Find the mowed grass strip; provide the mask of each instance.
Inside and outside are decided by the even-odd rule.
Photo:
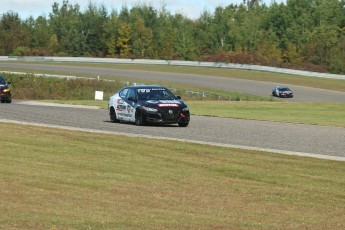
[[[305,124],[331,126],[345,127],[345,103],[321,103],[279,102],[242,102],[220,101],[211,101],[207,102],[199,101],[190,101],[188,104],[192,113],[198,115],[223,117],[244,119],[261,120]]]
[[[345,171],[344,162],[331,161],[309,158],[170,141],[100,134],[0,123],[0,128],[5,134],[0,139],[1,150],[0,155],[0,229],[7,229],[244,229],[345,229]]]

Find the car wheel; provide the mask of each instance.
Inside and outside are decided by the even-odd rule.
[[[135,124],[139,126],[143,125],[144,123],[142,114],[139,112],[138,111],[135,115]]]
[[[121,120],[117,119],[116,113],[113,107],[111,107],[110,110],[109,114],[110,116],[110,120],[115,123],[119,123],[120,121]]]
[[[1,101],[1,103],[5,103],[5,101]]]
[[[11,103],[11,100],[7,100],[6,103]]]
[[[178,122],[179,127],[187,127],[189,125],[189,121],[188,123],[184,123],[180,122],[179,124]]]

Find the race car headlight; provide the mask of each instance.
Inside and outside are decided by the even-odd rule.
[[[4,89],[3,92],[5,93],[10,92],[10,89]]]
[[[189,108],[187,107],[183,108],[182,111],[185,111],[183,112],[188,111],[189,111]]]
[[[142,109],[149,112],[158,112],[158,110],[157,109],[144,106],[142,106]]]

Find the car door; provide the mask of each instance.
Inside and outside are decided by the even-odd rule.
[[[126,105],[126,109],[125,114],[126,120],[130,122],[135,122],[135,110],[137,103],[137,98],[135,89],[129,89],[128,93],[127,93],[125,101]]]
[[[280,89],[281,88],[277,87],[275,92],[276,96],[278,96],[279,98],[280,94]]]
[[[121,120],[126,121],[128,120],[125,114],[126,114],[127,107],[126,98],[129,90],[130,89],[126,88],[122,90],[118,93],[118,97],[120,98],[116,98],[116,114],[118,119]]]

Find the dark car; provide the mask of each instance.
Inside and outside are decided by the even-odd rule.
[[[127,121],[128,122],[134,122],[138,125],[142,125],[146,123],[153,123],[172,124],[177,123],[180,127],[184,127],[188,126],[190,119],[189,107],[182,101],[180,96],[176,96],[169,90],[163,86],[153,85],[142,85],[140,86],[129,86],[122,89],[109,98],[109,110],[110,120],[113,122]]]
[[[10,88],[9,88],[8,84],[12,83],[10,82],[6,82],[3,76],[0,76],[0,99],[1,103],[11,103],[12,100]]]
[[[272,95],[274,96],[288,98],[292,98],[294,96],[292,90],[289,88],[285,86],[275,86],[272,90]]]

